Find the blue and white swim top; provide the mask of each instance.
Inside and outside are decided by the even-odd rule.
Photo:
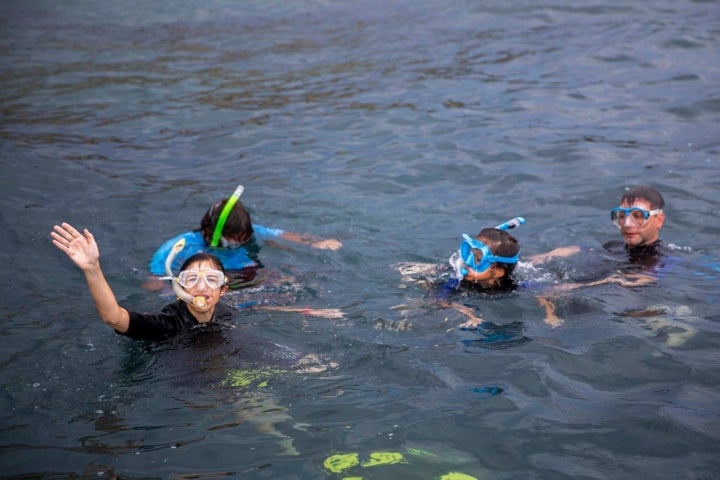
[[[173,261],[172,268],[173,272],[177,272],[186,259],[197,253],[209,253],[218,257],[222,262],[226,270],[239,270],[249,267],[259,266],[257,260],[252,258],[246,246],[235,248],[218,248],[209,246],[203,237],[200,231],[193,231],[183,233],[164,242],[153,255],[149,265],[151,274],[160,276],[165,275],[165,262],[173,247],[178,240],[185,238],[185,247],[178,253]],[[257,238],[279,237],[284,231],[280,229],[275,229],[253,224],[253,229]]]

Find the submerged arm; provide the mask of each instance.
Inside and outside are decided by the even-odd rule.
[[[569,257],[578,253],[582,250],[577,244],[572,246],[560,247],[543,254],[538,254],[528,257],[528,260],[534,265],[540,264],[552,259],[557,258]]]
[[[342,247],[342,243],[338,240],[334,239],[325,239],[311,235],[285,231],[279,236],[287,241],[309,245],[315,248],[330,250],[338,250]]]

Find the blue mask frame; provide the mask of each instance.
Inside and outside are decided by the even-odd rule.
[[[464,240],[461,244],[459,253],[464,263],[478,273],[482,273],[486,271],[495,263],[505,263],[514,264],[518,262],[519,258],[518,254],[511,257],[495,256],[491,251],[490,247],[478,239],[473,238],[466,234],[462,234]],[[476,249],[482,251],[482,257],[479,263],[476,262],[472,249]],[[468,274],[468,270],[463,267],[462,272],[463,276]]]
[[[661,209],[656,209],[649,211],[639,207],[633,207],[627,208],[621,207],[613,208],[610,213],[611,220],[619,229],[625,224],[627,217],[631,218],[634,223],[639,226],[643,226],[650,216],[658,215],[664,211]],[[642,221],[635,220],[633,216],[633,212],[640,212],[642,216]],[[620,214],[624,214],[624,218],[620,218]]]

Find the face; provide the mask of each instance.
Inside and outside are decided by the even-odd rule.
[[[650,216],[643,224],[639,226],[628,217],[621,226],[620,230],[625,242],[628,247],[636,247],[651,244],[659,239],[659,232],[664,222],[664,212],[659,214]],[[632,203],[626,202],[621,203],[620,207],[629,208],[636,207],[649,211],[653,210],[651,206],[647,201],[641,200],[637,200]]]
[[[199,270],[199,278],[196,284],[190,287],[183,287],[188,293],[194,297],[199,296],[205,298],[205,305],[201,307],[188,303],[188,308],[199,320],[208,319],[212,316],[214,309],[220,298],[224,294],[227,289],[226,285],[214,288],[209,286],[203,275],[205,272],[219,270],[211,262],[204,260],[189,264],[185,271],[195,270]]]
[[[497,281],[503,277],[504,273],[503,269],[493,265],[485,271],[480,273],[468,268],[468,273],[462,279],[466,281],[479,284],[482,288],[492,288],[497,282]]]
[[[463,280],[478,284],[484,288],[492,288],[504,275],[504,269],[498,267],[494,264],[482,272],[478,272],[466,263],[466,268],[468,273],[464,275]],[[472,252],[475,257],[475,264],[479,264],[481,261],[482,252],[473,248]],[[487,245],[489,240],[480,236],[479,240]]]

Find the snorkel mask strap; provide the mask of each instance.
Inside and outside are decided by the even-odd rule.
[[[238,186],[228,200],[225,205],[218,219],[212,238],[210,246],[214,248],[218,246],[221,238],[223,229],[229,215],[244,190],[244,185],[238,185]]]

